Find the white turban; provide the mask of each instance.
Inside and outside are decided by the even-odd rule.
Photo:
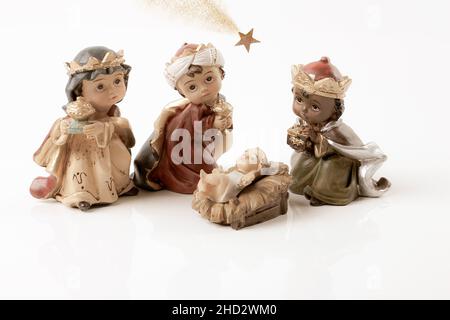
[[[206,45],[208,46],[201,45],[197,47],[196,51],[189,55],[179,57],[175,57],[171,63],[167,63],[165,71],[165,75],[168,82],[174,89],[178,80],[184,75],[188,73],[189,68],[191,65],[206,66],[215,66],[224,67],[224,59],[222,55],[219,50],[218,50],[210,44]]]

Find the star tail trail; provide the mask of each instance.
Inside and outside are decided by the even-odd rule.
[[[189,23],[203,26],[218,32],[225,33],[238,34],[240,37],[240,41],[235,45],[238,46],[243,45],[248,53],[252,44],[261,42],[253,37],[253,28],[246,34],[240,32],[236,24],[226,11],[220,1],[216,0],[144,0],[151,8],[156,8],[169,14],[180,18]]]

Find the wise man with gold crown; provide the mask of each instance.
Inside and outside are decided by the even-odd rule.
[[[63,107],[68,116],[56,120],[41,146],[34,155],[34,161],[45,168],[50,175],[46,177],[37,177],[31,184],[30,191],[33,196],[40,199],[53,198],[68,206],[85,211],[95,205],[115,203],[119,196],[137,194],[137,189],[130,178],[131,150],[135,143],[134,136],[127,119],[123,118],[117,105],[125,96],[131,67],[125,63],[122,51],[116,52],[106,47],[96,46],[81,50],[73,61],[66,64],[69,78],[66,88],[66,93],[69,103]]]
[[[304,195],[309,200],[311,205],[316,206],[327,204],[332,205],[347,205],[359,196],[378,197],[390,188],[390,183],[385,177],[374,181],[373,176],[377,170],[387,158],[375,143],[364,144],[351,128],[342,122],[341,117],[344,111],[344,95],[351,83],[351,79],[342,75],[326,56],[317,61],[306,65],[293,65],[292,70],[293,96],[294,94],[293,111],[298,117],[297,123],[289,129],[287,142],[295,151],[291,160],[293,182],[290,189],[293,193]]]

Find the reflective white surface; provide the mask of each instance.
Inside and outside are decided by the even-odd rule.
[[[449,214],[442,201],[433,203],[434,196],[417,201],[420,194],[406,195],[404,186],[397,180],[393,190],[382,199],[362,199],[346,207],[309,207],[303,197],[291,195],[288,214],[271,221],[238,231],[211,224],[189,208],[191,200],[189,196],[172,194],[168,192],[144,193],[136,198],[123,198],[117,204],[85,213],[54,203],[42,203],[32,200],[17,199],[2,209],[0,228],[0,249],[1,253],[0,294],[1,298],[131,298],[204,299],[261,298],[450,298]]]
[[[71,1],[69,6],[63,1],[7,1],[0,3],[0,26],[2,75],[0,81],[2,120],[0,124],[2,147],[0,164],[0,298],[173,298],[177,299],[280,298],[450,298],[450,237],[448,120],[450,113],[447,99],[450,47],[447,42],[450,22],[447,18],[449,3],[442,1],[432,5],[419,1],[347,1],[345,5],[334,1],[265,1],[225,2],[229,13],[245,33],[254,26],[254,36],[262,42],[253,46],[249,55],[242,47],[233,48],[237,35],[212,33],[145,11],[140,1]],[[117,204],[83,213],[52,201],[37,201],[27,193],[32,178],[45,173],[31,159],[54,120],[63,115],[61,107],[65,102],[64,86],[67,80],[63,64],[84,47],[95,44],[125,49],[126,59],[133,67],[127,97],[119,106],[132,125],[137,139],[134,155],[150,133],[162,106],[179,95],[167,85],[162,73],[164,64],[184,41],[212,42],[223,51],[226,61],[223,93],[235,108],[233,149],[219,161],[227,168],[246,148],[260,146],[272,161],[289,162],[291,151],[286,144],[286,130],[296,121],[291,109],[290,64],[314,61],[326,54],[354,82],[348,92],[344,119],[366,142],[375,140],[390,158],[378,173],[391,179],[393,188],[381,199],[361,199],[345,207],[310,207],[301,196],[290,195],[288,214],[263,224],[237,231],[209,223],[191,209],[191,197],[167,192],[141,193],[138,197],[121,199]]]

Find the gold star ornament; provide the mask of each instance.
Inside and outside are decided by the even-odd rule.
[[[246,49],[249,53],[251,44],[255,43],[259,43],[261,42],[253,38],[253,29],[252,29],[246,34],[242,34],[244,33],[239,32],[240,40],[235,46],[239,46],[241,45],[245,46]]]

